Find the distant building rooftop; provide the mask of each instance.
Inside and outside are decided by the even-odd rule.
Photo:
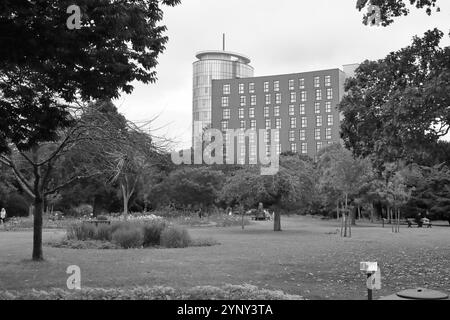
[[[196,54],[196,58],[200,60],[204,58],[208,58],[208,56],[227,56],[236,58],[236,59],[241,61],[243,63],[248,64],[252,61],[249,58],[241,54],[227,51],[215,50],[211,50],[207,51],[203,51],[199,52]]]

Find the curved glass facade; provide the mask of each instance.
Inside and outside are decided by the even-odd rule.
[[[212,80],[234,79],[239,78],[253,77],[254,72],[253,67],[249,65],[250,60],[242,55],[225,52],[210,51],[197,54],[198,61],[194,62],[193,67],[193,140],[195,132],[202,132],[203,129],[211,124],[211,96]]]

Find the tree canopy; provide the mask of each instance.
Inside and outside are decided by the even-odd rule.
[[[427,32],[423,37],[414,37],[412,45],[389,54],[386,58],[375,61],[366,61],[357,68],[354,78],[350,78],[346,83],[345,88],[347,94],[339,104],[339,108],[343,113],[344,119],[341,125],[342,137],[347,148],[351,149],[356,156],[371,156],[377,166],[400,159],[421,163],[426,160],[430,151],[437,146],[438,140],[450,131],[450,47],[442,48],[439,45],[444,35],[441,31],[435,29]]]

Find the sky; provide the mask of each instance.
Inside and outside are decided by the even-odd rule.
[[[250,58],[257,76],[304,72],[323,69],[340,68],[345,64],[358,63],[367,59],[372,60],[381,59],[391,52],[411,44],[413,35],[422,36],[425,31],[436,27],[448,34],[450,27],[450,0],[438,0],[441,11],[428,16],[424,10],[412,9],[409,16],[396,18],[394,24],[387,27],[366,26],[361,23],[364,12],[360,12],[355,8],[357,0],[182,0],[181,4],[175,7],[163,7],[164,17],[162,22],[168,29],[165,35],[169,37],[165,52],[159,58],[159,64],[156,69],[158,82],[151,84],[134,83],[135,88],[132,94],[122,96],[115,102],[119,109],[129,120],[139,123],[154,119],[151,124],[154,135],[167,137],[174,142],[173,147],[177,149],[187,148],[191,145],[192,107],[192,66],[197,52],[207,50],[222,50],[222,34],[226,33],[226,50],[243,54]],[[443,42],[444,46],[450,45],[448,36]],[[445,139],[450,140],[450,135]]]

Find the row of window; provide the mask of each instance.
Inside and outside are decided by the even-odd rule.
[[[303,141],[307,140],[306,137],[306,129],[301,129],[297,131],[295,130],[289,130],[289,141],[293,142],[297,140]],[[316,128],[314,132],[314,140],[322,140],[322,132],[320,128]],[[332,140],[332,132],[331,128],[325,128],[325,140]],[[252,133],[254,134],[249,134],[249,141],[250,145],[254,145],[256,140],[256,133]],[[267,143],[270,141],[270,136],[271,132],[269,130],[265,132],[264,138],[264,142]],[[238,133],[238,143],[244,143],[245,135],[244,133]],[[279,141],[279,130],[274,133],[274,141]],[[298,136],[296,135],[298,131]],[[225,138],[226,141],[226,135]]]
[[[326,88],[326,100],[333,100],[333,88]],[[315,100],[319,102],[323,98],[321,89],[317,89],[315,92]],[[221,103],[222,107],[229,107],[229,98],[229,96],[222,97]],[[300,102],[306,102],[308,98],[307,97],[307,91],[300,91]],[[294,103],[297,102],[297,92],[290,92],[290,103]],[[281,93],[276,93],[274,103],[277,104],[282,104],[282,97]],[[272,94],[265,94],[265,105],[268,105],[272,103]],[[247,96],[240,96],[240,106],[247,106]],[[250,106],[256,106],[256,95],[250,95]]]
[[[245,145],[239,145],[239,151],[237,156],[239,164],[245,164],[246,149]],[[250,145],[249,150],[249,163],[256,163],[257,159],[257,149],[255,145]],[[301,154],[307,154],[308,148],[308,143],[303,141],[300,145],[300,150]],[[316,141],[316,153],[325,146],[323,145],[328,145],[329,143],[328,141],[324,142],[320,141]],[[298,152],[297,147],[297,143],[290,143],[290,151],[296,153]],[[271,145],[266,145],[265,149],[266,156],[270,156],[271,149]],[[275,147],[275,152],[280,155],[281,152],[281,144],[276,144]],[[224,154],[226,154],[226,147],[224,147]]]
[[[222,119],[221,126],[222,130],[226,130],[229,129],[229,122],[225,119],[229,119],[229,114],[226,114],[226,118],[225,116],[223,121]],[[323,116],[320,115],[315,117],[315,123],[316,127],[321,127],[323,124]],[[290,128],[294,129],[297,128],[297,117],[292,117],[288,120],[290,120]],[[302,128],[307,128],[307,117],[300,117],[300,124]],[[334,118],[331,114],[327,116],[327,126],[333,126],[334,122]],[[247,120],[239,120],[239,129],[247,129]],[[265,119],[265,129],[272,129],[272,119]],[[275,129],[281,129],[281,118],[275,118]],[[250,129],[256,129],[256,119],[250,119]]]
[[[228,96],[231,92],[231,84],[223,84],[223,94]],[[321,77],[317,75],[314,79],[314,87],[318,89],[321,85]],[[280,81],[276,79],[273,83],[273,91],[277,92],[280,91]],[[331,77],[331,75],[324,76],[324,86],[327,87],[331,86]],[[298,81],[298,89],[305,89],[305,79],[301,77]],[[245,94],[245,84],[241,82],[238,86],[238,90],[239,94]],[[290,79],[288,83],[289,83],[289,90],[295,90],[296,86],[295,79]],[[248,83],[248,93],[255,93],[255,83]],[[270,92],[270,85],[269,80],[263,83],[264,92]]]
[[[231,111],[227,108],[222,109],[223,119],[225,120],[229,120],[231,116]],[[280,106],[273,106],[273,117],[280,117]],[[245,108],[238,108],[238,118],[241,119],[245,118]],[[314,114],[321,114],[321,107],[320,103],[315,103],[314,108]],[[252,107],[248,109],[248,118],[255,118],[255,109],[256,108]],[[299,115],[305,115],[306,113],[305,104],[299,104]],[[289,109],[288,112],[289,116],[295,116],[295,105],[289,105]],[[325,113],[331,113],[331,102],[325,102]],[[264,109],[264,117],[269,119],[270,115],[270,107],[266,106]]]

